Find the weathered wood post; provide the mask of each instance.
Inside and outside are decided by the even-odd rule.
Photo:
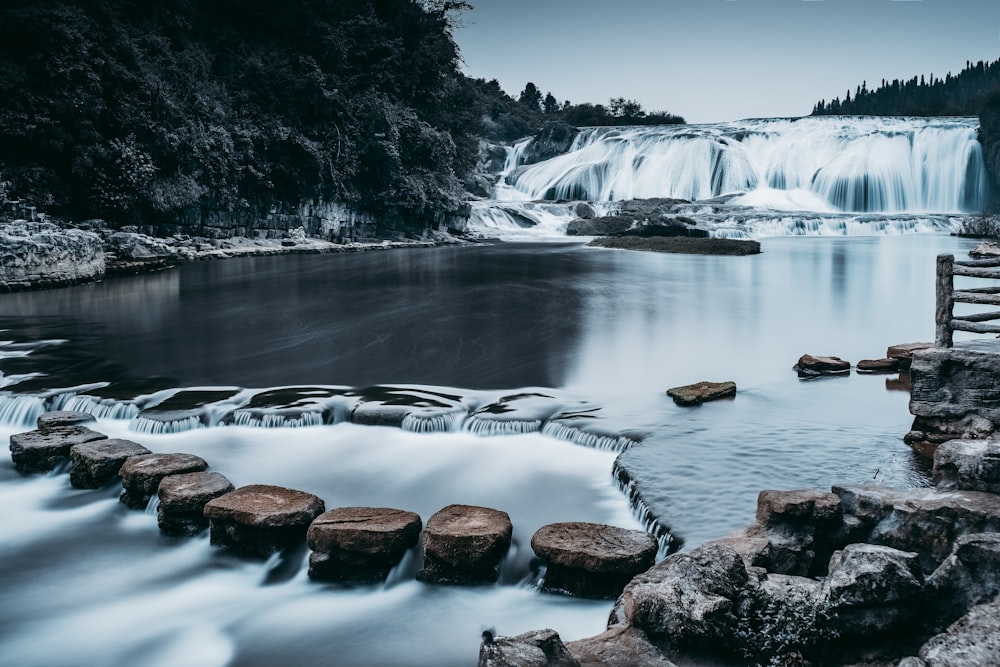
[[[953,278],[954,264],[954,256],[949,254],[942,254],[937,256],[936,288],[936,333],[935,346],[949,348],[953,346],[953,331],[951,325],[951,321],[953,317],[954,301],[954,282]]]

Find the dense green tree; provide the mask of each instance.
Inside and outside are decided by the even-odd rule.
[[[520,94],[518,101],[532,111],[537,111],[541,109],[542,97],[541,92],[533,82],[528,82],[523,90]]]

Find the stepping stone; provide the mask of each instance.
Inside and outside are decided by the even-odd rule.
[[[38,417],[36,421],[38,430],[45,431],[54,428],[68,426],[79,426],[96,422],[95,417],[88,413],[77,411],[54,411],[44,413]]]
[[[155,453],[129,457],[120,469],[119,474],[122,480],[123,491],[119,500],[131,509],[142,509],[146,507],[150,499],[156,494],[161,481],[166,477],[179,474],[205,471],[209,465],[198,456],[180,453]]]
[[[476,585],[495,583],[499,577],[501,563],[511,544],[512,524],[506,512],[484,507],[461,505],[450,505],[435,513],[427,523],[424,535],[424,567],[415,575],[418,580],[431,583]]]
[[[719,383],[706,381],[668,389],[666,393],[672,398],[677,405],[684,406],[693,406],[709,401],[735,397],[737,389],[735,382],[729,381]]]
[[[417,513],[388,508],[348,507],[333,509],[317,517],[308,528],[307,541],[311,552],[309,562],[309,576],[313,579],[338,582],[373,583],[384,581],[391,569],[398,564],[406,552],[417,543],[422,526],[421,519]]]
[[[195,472],[168,476],[161,480],[158,489],[159,504],[157,508],[158,524],[163,532],[174,535],[193,535],[208,527],[209,521],[204,515],[204,507],[209,501],[233,491],[235,487],[226,477],[216,472]]]
[[[858,362],[856,368],[859,373],[892,373],[900,370],[900,360],[892,358],[885,358],[877,360],[863,360]]]
[[[547,567],[542,586],[543,590],[590,598],[613,599],[619,596],[626,585],[634,576],[652,567],[658,548],[657,540],[646,532],[593,523],[569,522],[550,524],[542,527],[532,536],[531,545],[535,553],[546,562]]]
[[[75,445],[108,438],[107,436],[85,427],[75,426],[49,428],[46,432],[39,430],[10,435],[10,445],[11,457],[16,470],[22,474],[40,473],[50,471],[69,460],[71,447]]]
[[[303,542],[311,522],[325,511],[324,501],[315,495],[296,490],[267,485],[249,485],[209,501],[205,506],[204,515],[210,522],[210,538],[212,544],[225,547],[247,556],[263,558],[289,547],[293,547]]]
[[[800,357],[793,369],[796,370],[800,378],[808,378],[823,375],[848,374],[850,371],[851,363],[834,356],[815,356],[806,354]]]
[[[151,453],[148,449],[132,441],[121,439],[104,439],[73,445],[70,450],[70,458],[72,465],[70,472],[70,480],[73,487],[83,489],[95,489],[101,487],[116,477],[121,467],[129,457]]]
[[[887,348],[886,356],[899,360],[899,370],[910,370],[912,359],[912,355],[916,352],[934,347],[934,343],[926,342],[921,343],[914,343],[893,345]]]

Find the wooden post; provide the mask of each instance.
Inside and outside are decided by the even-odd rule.
[[[953,346],[953,332],[951,326],[953,315],[954,302],[953,298],[954,288],[953,272],[954,268],[954,256],[949,254],[937,255],[936,290],[936,335],[935,346],[949,348]]]

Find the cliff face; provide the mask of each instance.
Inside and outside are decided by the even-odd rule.
[[[992,192],[992,207],[996,209],[1000,192],[1000,95],[990,98],[980,113],[980,123],[979,140],[983,147],[984,157],[986,168],[989,175]]]

